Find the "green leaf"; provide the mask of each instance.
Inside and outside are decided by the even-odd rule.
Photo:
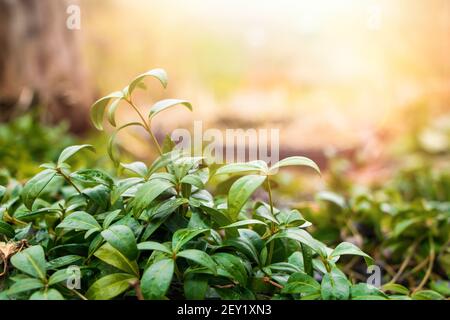
[[[14,267],[25,273],[39,279],[44,280],[46,279],[46,264],[44,251],[41,245],[37,245],[28,248],[16,254],[11,257],[11,262]]]
[[[242,235],[237,238],[228,239],[224,241],[223,240],[222,246],[231,246],[235,248],[246,256],[250,259],[259,264],[260,262],[258,254],[258,250],[256,249],[254,245],[248,238],[242,236]],[[244,229],[240,229],[241,232]]]
[[[186,259],[190,260],[210,270],[215,274],[217,273],[216,265],[213,259],[206,253],[200,250],[193,249],[190,249],[179,252],[176,257],[182,257]]]
[[[198,175],[190,174],[183,177],[180,182],[194,186],[199,189],[203,189],[204,187],[203,181],[201,179]]]
[[[99,229],[95,228],[93,228],[89,230],[85,233],[84,238],[84,239],[88,239],[91,235],[99,231]]]
[[[132,122],[123,125],[115,130],[111,136],[108,142],[107,151],[110,158],[114,163],[117,167],[118,166],[120,162],[118,158],[114,153],[114,142],[118,133],[122,130],[128,127],[132,126],[136,126],[144,128],[143,124],[138,122]]]
[[[184,295],[187,300],[201,300],[205,299],[205,297],[208,287],[208,278],[201,274],[190,273],[185,275],[184,282]]]
[[[295,251],[297,252],[293,252],[288,258],[288,262],[301,270],[304,270],[304,265],[303,256],[301,252]]]
[[[409,295],[409,290],[405,287],[399,284],[392,283],[388,283],[384,285],[383,284],[382,289],[385,291],[390,291],[396,293],[404,294],[405,295]]]
[[[49,286],[51,286],[66,280],[73,276],[73,273],[68,269],[63,269],[57,271],[50,276],[48,283]]]
[[[200,208],[211,217],[212,220],[220,227],[228,225],[232,222],[228,216],[220,209],[211,208],[201,204]],[[238,237],[239,235],[237,231],[233,229],[226,230],[227,234],[229,232],[231,236]]]
[[[88,257],[91,257],[100,247],[104,242],[104,240],[100,233],[99,233],[92,239],[90,245],[89,243],[88,252]]]
[[[121,210],[119,209],[108,213],[105,218],[103,222],[103,228],[105,229],[109,228],[110,224],[114,222],[121,212]]]
[[[21,193],[21,197],[23,202],[28,209],[31,210],[34,202],[36,200],[46,187],[56,175],[56,171],[49,169],[47,169],[42,171],[29,180],[24,186]]]
[[[219,295],[222,300],[254,300],[256,299],[255,295],[250,289],[242,287],[222,288],[215,287],[214,290]]]
[[[117,98],[119,99],[123,97],[123,93],[119,91],[116,91],[106,96],[101,98],[94,103],[91,108],[90,114],[91,118],[91,120],[96,128],[99,130],[103,130],[103,125],[102,125],[105,109],[109,103],[112,99]]]
[[[161,169],[165,167],[170,163],[178,159],[182,156],[182,154],[180,150],[174,150],[172,151],[164,154],[158,157],[151,165],[148,170],[147,177],[147,178],[152,174]]]
[[[289,210],[291,211],[282,210],[282,211],[277,214],[276,213],[276,218],[279,222],[279,224],[281,224],[285,226],[296,227],[300,227],[304,228],[309,226],[312,224],[307,221],[306,220],[298,210]]]
[[[157,179],[157,180],[148,181],[140,186],[139,187],[135,195],[135,197],[130,205],[131,205],[135,212],[140,212],[148,207],[152,201],[156,199],[162,193],[173,186],[169,181],[165,180],[161,180]]]
[[[148,169],[145,163],[138,161],[127,164],[121,163],[120,165],[126,169],[132,171],[132,172],[137,174],[141,177],[145,178],[147,175]]]
[[[15,218],[22,221],[27,222],[33,221],[39,218],[45,217],[47,215],[51,215],[59,212],[59,210],[58,209],[50,208],[43,208],[37,210],[31,211],[17,212],[14,214],[14,218]]]
[[[108,110],[107,117],[109,122],[112,126],[116,127],[116,123],[115,116],[116,111],[122,100],[122,98],[116,98],[118,99],[114,99],[110,106]]]
[[[301,243],[301,247],[303,260],[304,272],[310,276],[314,276],[313,266],[313,262],[312,258],[313,258],[312,250],[310,247],[303,243]]]
[[[57,289],[49,289],[36,292],[31,295],[30,300],[64,300],[64,298],[59,291],[55,290]]]
[[[71,265],[83,259],[84,258],[78,255],[65,255],[67,256],[62,256],[54,259],[50,261],[45,265],[47,265],[47,269],[54,270],[60,268],[64,266]]]
[[[446,298],[437,292],[432,290],[421,290],[412,294],[411,297],[414,300],[443,300]]]
[[[270,270],[277,271],[281,271],[281,272],[290,274],[293,273],[300,272],[304,273],[298,266],[288,262],[276,262],[266,267],[270,269]]]
[[[234,182],[229,191],[228,198],[228,215],[232,221],[236,221],[240,211],[245,204],[256,189],[265,181],[266,177],[257,175],[249,175],[240,178]]]
[[[260,160],[257,160],[244,163],[233,163],[225,165],[219,168],[215,173],[215,175],[230,174],[258,174],[263,175],[267,173],[268,169],[267,165],[264,161]]]
[[[267,227],[267,224],[264,222],[259,220],[253,219],[248,219],[246,220],[241,220],[223,227],[221,227],[222,229],[239,227],[248,225],[252,225],[256,224],[263,225]]]
[[[322,256],[326,254],[326,248],[324,244],[315,239],[306,231],[302,229],[287,229],[279,232],[267,240],[267,244],[277,238],[287,238],[295,240],[308,246],[314,251]]]
[[[172,141],[171,136],[170,134],[166,134],[166,135],[162,143],[161,148],[163,154],[166,153],[173,151],[174,147],[175,149],[176,144]]]
[[[7,295],[15,295],[19,293],[34,290],[39,289],[44,287],[44,283],[41,280],[33,278],[25,278],[17,281],[7,290]]]
[[[141,287],[144,298],[150,300],[158,299],[162,299],[166,294],[167,290],[168,290],[172,280],[174,269],[174,261],[171,259],[163,259],[158,261],[153,264],[145,271],[141,280]]]
[[[92,145],[88,144],[84,144],[82,145],[78,145],[70,146],[64,149],[61,153],[58,159],[57,164],[58,168],[61,164],[65,163],[68,159],[78,152],[83,149],[87,149],[95,153],[95,149]]]
[[[135,237],[133,232],[128,226],[122,225],[114,225],[101,232],[104,239],[112,246],[126,256],[129,260],[133,260],[137,259],[138,255],[138,250]]]
[[[350,295],[350,287],[349,282],[346,277],[344,273],[337,268],[333,267],[330,273],[326,273],[323,277],[321,285],[321,293],[322,299],[327,300],[347,300]]]
[[[107,209],[109,205],[110,199],[110,189],[104,185],[100,184],[90,188],[85,188],[82,192],[82,194],[88,197],[92,202],[96,204],[102,209]]]
[[[164,245],[160,243],[152,241],[148,241],[140,243],[137,246],[139,250],[148,250],[159,251],[172,255],[172,252]]]
[[[113,189],[111,193],[111,203],[113,204],[117,202],[119,200],[123,193],[124,193],[129,189],[144,181],[142,178],[138,178],[134,177],[132,178],[128,178],[120,181]]]
[[[179,207],[184,204],[186,204],[190,201],[184,198],[174,198],[165,201],[155,206],[150,208],[147,212],[147,216],[149,219],[162,218],[166,217],[172,213]]]
[[[135,276],[129,274],[119,273],[115,273],[103,277],[93,283],[86,293],[86,297],[91,300],[108,300],[113,298],[119,295],[125,291],[130,287],[130,283],[136,280]]]
[[[321,174],[320,170],[316,163],[310,159],[305,157],[297,156],[292,156],[294,157],[289,157],[282,160],[276,163],[271,167],[269,171],[269,175],[271,175],[276,174],[279,169],[283,167],[290,166],[307,166],[314,169],[314,170],[320,174]]]
[[[430,283],[430,288],[445,296],[450,296],[450,283],[449,281],[441,280],[435,280]]]
[[[332,203],[336,205],[341,208],[345,208],[347,207],[346,202],[344,197],[342,197],[342,196],[330,191],[321,191],[316,195],[316,199],[318,200],[327,201]]]
[[[173,174],[165,172],[156,172],[158,173],[153,173],[148,179],[148,181],[153,181],[164,180],[169,182],[173,185],[176,185],[177,183],[177,179]]]
[[[92,215],[82,211],[78,211],[70,214],[56,227],[61,228],[72,230],[90,230],[92,229],[101,230],[101,226],[95,219]]]
[[[297,272],[292,274],[289,278],[287,283],[282,290],[282,293],[293,294],[301,294],[302,299],[316,299],[320,297],[321,293],[321,287],[319,283],[312,277],[306,274],[301,272]]]
[[[157,114],[162,111],[174,106],[179,105],[183,105],[191,111],[192,111],[192,106],[189,102],[185,100],[173,99],[165,99],[157,102],[151,107],[149,115],[149,119],[151,119]]]
[[[342,242],[334,249],[330,255],[330,258],[338,257],[342,255],[358,255],[364,257],[365,261],[368,266],[373,264],[374,260],[368,255],[358,248],[358,247],[351,243],[347,242]]]
[[[141,240],[144,241],[148,239],[166,220],[169,217],[167,216],[165,217],[152,219],[149,223],[145,229],[143,234],[142,235]]]
[[[170,168],[171,173],[175,176],[177,180],[180,180],[192,170],[197,168],[200,164],[203,159],[203,157],[193,157],[185,156],[172,161]]]
[[[106,243],[95,252],[94,255],[101,260],[129,274],[132,274],[139,277],[139,268],[136,261],[131,261],[119,251],[113,247],[108,243]]]
[[[15,236],[15,232],[13,228],[8,223],[1,221],[0,222],[0,235],[3,235],[7,237],[8,238],[12,238]]]
[[[411,297],[410,297],[406,295],[390,295],[389,298],[391,300],[412,300]]]
[[[106,173],[100,170],[96,169],[83,169],[75,172],[70,175],[70,178],[85,185],[92,187],[97,185],[102,184],[110,188],[114,183],[113,179]]]
[[[276,224],[277,225],[281,224],[280,223],[274,216],[271,212],[270,206],[266,203],[258,201],[254,206],[254,210],[256,215]],[[273,208],[274,212],[274,214],[278,214],[279,210],[275,208]]]
[[[79,243],[68,243],[66,244],[57,245],[51,248],[46,252],[50,255],[73,254],[83,255],[85,254],[87,249],[88,249],[88,245],[87,244]]]
[[[188,242],[197,236],[210,230],[208,229],[179,229],[173,234],[172,241],[172,248],[173,252],[177,252]]]
[[[248,275],[243,260],[235,255],[227,253],[217,253],[212,256],[217,265],[218,274],[226,277],[237,282],[242,286],[246,286],[248,279]]]
[[[127,96],[131,95],[135,88],[139,86],[145,78],[149,77],[153,77],[160,81],[160,82],[164,88],[166,88],[168,80],[167,79],[167,74],[165,70],[163,69],[157,68],[159,69],[153,69],[146,72],[137,76],[137,77],[133,79],[129,85],[124,91],[126,92]]]
[[[352,285],[351,290],[351,299],[354,300],[387,300],[388,298],[386,294],[385,294],[380,290],[374,286],[364,283],[358,283],[360,284]]]
[[[393,232],[393,234],[396,238],[397,237],[400,235],[410,227],[415,224],[420,222],[423,221],[423,217],[416,217],[412,218],[403,220],[395,225]]]

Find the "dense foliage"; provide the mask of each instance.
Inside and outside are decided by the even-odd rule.
[[[299,205],[297,209],[301,210],[305,217],[314,221],[315,227],[311,234],[330,245],[346,239],[358,244],[367,252],[371,253],[383,270],[383,283],[398,282],[409,288],[421,289],[428,286],[446,297],[450,295],[449,279],[450,273],[450,201],[450,176],[445,170],[437,171],[421,166],[413,169],[405,169],[381,188],[374,190],[347,190],[349,195],[344,197],[334,192],[319,192],[316,197],[317,206]],[[351,275],[361,279],[362,266],[358,266],[358,261],[348,260],[348,268],[352,268]]]
[[[370,266],[375,261],[350,241],[339,242],[339,236],[320,242],[321,231],[340,227],[335,221],[349,212],[356,214],[388,213],[391,220],[402,219],[402,223],[395,223],[394,236],[398,251],[411,244],[423,246],[431,255],[428,261],[434,261],[436,253],[442,251],[448,241],[448,207],[445,215],[437,203],[418,203],[399,211],[393,198],[374,199],[367,197],[356,198],[349,203],[333,194],[322,194],[318,203],[325,201],[333,206],[322,207],[322,216],[327,215],[316,227],[300,212],[310,213],[311,208],[275,208],[271,185],[279,169],[289,166],[305,166],[320,173],[316,164],[308,158],[298,156],[286,158],[269,167],[262,161],[228,164],[219,168],[209,167],[202,158],[183,154],[167,138],[161,147],[153,135],[151,123],[156,115],[168,108],[180,105],[192,108],[187,101],[175,99],[162,100],[153,105],[145,118],[132,99],[133,90],[143,87],[145,77],[155,77],[166,87],[167,79],[164,70],[156,69],[136,77],[128,86],[97,101],[92,108],[92,120],[100,131],[105,113],[111,125],[117,128],[110,140],[108,151],[113,162],[132,175],[117,178],[98,168],[72,169],[70,164],[76,155],[94,150],[91,145],[76,145],[65,148],[54,163],[43,164],[40,172],[23,185],[12,179],[0,189],[0,252],[2,272],[0,297],[4,299],[111,299],[115,298],[154,299],[352,299],[442,299],[442,295],[436,291],[419,289],[413,291],[392,282],[380,289],[366,283],[364,278],[358,283],[349,280],[340,262],[350,255]],[[133,126],[143,128],[151,137],[160,156],[149,165],[139,162],[121,163],[113,144],[118,131]],[[205,188],[213,176],[226,176],[233,179],[226,196],[215,196]],[[142,121],[116,126],[115,112],[120,105],[132,107]],[[255,198],[256,190],[264,190],[269,201]],[[411,234],[409,227],[415,223],[422,224],[426,230],[417,229]],[[382,236],[384,231],[375,229]]]
[[[39,164],[50,159],[56,159],[61,149],[75,143],[75,139],[68,132],[68,126],[63,123],[56,126],[50,126],[42,124],[37,113],[33,111],[20,116],[5,124],[0,125],[0,174],[8,176],[11,175],[17,179],[27,178],[37,173]]]

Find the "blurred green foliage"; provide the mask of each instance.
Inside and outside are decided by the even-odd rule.
[[[55,126],[45,125],[40,122],[36,114],[30,113],[12,120],[8,123],[4,123],[0,124],[0,169],[5,173],[6,170],[17,179],[23,179],[36,174],[39,170],[38,166],[43,162],[50,159],[54,160],[62,149],[76,141],[75,137],[68,133],[68,127],[67,123],[61,123]]]

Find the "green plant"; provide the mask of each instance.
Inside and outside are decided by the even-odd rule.
[[[15,177],[17,179],[27,179],[37,173],[37,166],[44,161],[52,160],[56,158],[61,149],[70,145],[76,143],[76,139],[68,132],[68,126],[64,123],[52,127],[48,125],[42,124],[35,112],[31,112],[14,119],[7,123],[0,124],[0,169]]]
[[[153,104],[145,118],[133,102],[132,93],[137,88],[143,87],[142,82],[146,76],[156,77],[165,87],[168,79],[162,69],[155,69],[137,77],[124,89],[99,100],[92,107],[92,118],[96,127],[102,130],[102,120],[108,107],[108,121],[116,127],[114,114],[120,102],[125,102],[135,110],[141,122],[128,123],[118,127],[111,138],[109,152],[111,158],[116,164],[133,173],[134,177],[116,178],[99,169],[86,169],[72,170],[68,162],[76,154],[83,150],[93,150],[91,145],[72,146],[63,150],[56,162],[42,165],[43,170],[22,186],[18,184],[1,187],[0,234],[6,241],[1,244],[3,271],[1,298],[60,299],[107,299],[130,297],[141,299],[216,299],[388,299],[393,298],[381,290],[364,283],[355,284],[350,282],[338,264],[341,256],[354,255],[363,257],[368,265],[373,264],[373,259],[350,242],[342,242],[333,249],[313,237],[307,230],[311,225],[299,211],[276,207],[271,190],[271,180],[279,168],[287,166],[308,166],[319,172],[317,165],[305,157],[292,157],[284,159],[270,167],[261,161],[225,165],[215,172],[206,166],[201,157],[192,157],[174,149],[170,142],[160,146],[152,131],[151,122],[156,114],[168,108],[181,104],[191,109],[191,105],[183,100],[168,99]],[[121,163],[113,150],[115,133],[130,126],[140,126],[149,134],[161,155],[149,166],[141,162]],[[205,187],[212,175],[242,175],[230,186],[225,202],[209,193]],[[80,289],[69,289],[64,283],[70,276],[68,267],[78,266],[81,277]],[[258,188],[265,188],[270,202],[256,201],[251,198]],[[31,246],[25,250],[18,243]],[[406,299],[409,292],[402,292]]]
[[[450,254],[449,250],[450,218],[450,203],[447,195],[448,175],[446,171],[432,170],[428,167],[416,167],[398,172],[392,179],[386,181],[382,187],[378,186],[364,192],[352,190],[342,190],[350,195],[345,197],[330,191],[321,192],[316,195],[317,206],[303,205],[298,207],[317,228],[312,232],[314,236],[330,245],[345,241],[354,241],[360,244],[361,248],[376,258],[383,271],[383,283],[398,283],[410,288],[413,293],[420,292],[425,288],[433,290],[444,296],[449,297]],[[348,261],[346,269],[352,268],[350,276],[358,279],[364,267],[353,259]]]

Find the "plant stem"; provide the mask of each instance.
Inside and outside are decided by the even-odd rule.
[[[269,176],[267,176],[266,181],[268,191],[269,201],[270,208],[272,216],[274,213],[273,206],[272,193],[271,189]]]
[[[142,291],[140,285],[140,283],[138,279],[137,279],[131,283],[132,286],[135,290],[136,296],[138,300],[145,300],[143,296]]]
[[[427,257],[427,258],[418,264],[411,270],[403,275],[397,280],[400,281],[405,278],[406,278],[422,269],[423,268],[427,265],[429,261],[429,257]]]
[[[3,218],[5,221],[13,223],[13,224],[22,225],[24,226],[28,224],[27,223],[19,220],[14,217],[11,217],[8,212],[9,211],[5,211],[4,214]]]
[[[82,194],[81,190],[78,188],[68,176],[64,174],[60,168],[58,168],[56,169],[59,174],[73,187],[74,187],[79,194]]]
[[[429,242],[430,246],[429,257],[429,264],[426,273],[424,277],[418,286],[414,289],[413,293],[414,293],[422,289],[423,287],[427,282],[431,274],[434,264],[435,256],[435,252],[434,243],[432,239],[431,235],[429,235]]]
[[[0,273],[0,277],[4,275],[5,274],[6,274],[8,266],[8,264],[6,258],[3,258],[3,256],[0,256],[1,260],[2,258],[3,268],[3,272]]]
[[[236,284],[229,284],[225,285],[215,285],[213,286],[221,289],[223,289],[232,288],[236,286]]]
[[[131,98],[128,100],[126,100],[132,107],[136,112],[141,119],[145,129],[148,132],[152,139],[160,155],[162,155],[162,151],[160,146],[154,134],[151,129],[151,125],[146,121],[142,114],[137,107],[132,101]]]
[[[274,214],[273,205],[273,201],[271,188],[270,183],[269,176],[267,176],[266,181],[268,191],[270,210],[273,217]],[[268,256],[267,264],[270,265],[272,260],[274,248],[274,240],[272,240],[269,245],[269,249]],[[273,222],[271,222],[270,229],[271,235],[273,235],[275,230],[274,229],[275,226]]]
[[[268,256],[267,265],[270,265],[272,260],[274,248],[274,240],[272,240],[269,245],[269,249]]]
[[[179,281],[182,281],[182,276],[177,264],[176,265],[176,261],[174,259],[174,263],[175,267],[174,270],[177,277]]]
[[[149,129],[148,131],[154,143],[157,148],[159,154],[162,155],[163,153],[161,148],[155,136],[152,131],[150,126],[149,125]]]
[[[423,238],[420,238],[416,240],[409,249],[409,252],[399,269],[395,275],[389,283],[394,283],[399,279],[401,275],[404,271],[408,265],[413,255],[418,244],[422,239]]]
[[[264,277],[263,280],[263,281],[268,283],[280,289],[283,289],[283,286],[272,280],[268,277]]]
[[[74,293],[83,300],[88,300],[87,298],[76,290],[74,289],[70,289],[70,291],[72,291]]]

